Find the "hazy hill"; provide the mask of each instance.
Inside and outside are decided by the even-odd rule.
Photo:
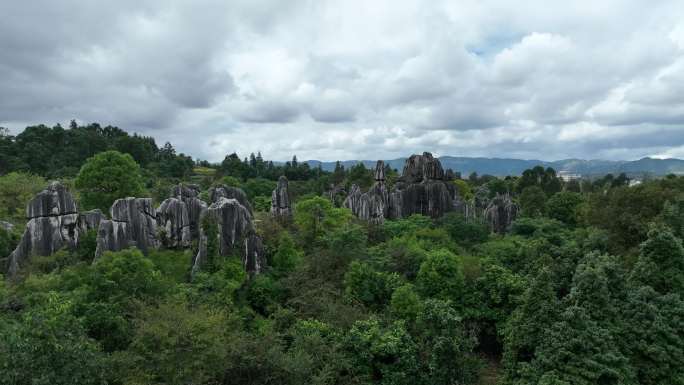
[[[466,176],[473,172],[500,176],[521,174],[524,170],[539,165],[551,167],[558,171],[565,171],[587,175],[593,175],[625,172],[629,174],[643,174],[664,175],[672,173],[679,174],[684,174],[684,159],[664,159],[644,158],[633,161],[618,161],[571,159],[552,161],[514,159],[506,158],[462,157],[444,156],[439,158],[444,168],[450,168],[461,173]],[[370,168],[374,166],[376,161],[366,160],[349,160],[341,162],[346,169],[360,162]],[[336,162],[323,162],[316,160],[306,161],[315,168],[320,164],[324,170],[333,171]],[[406,158],[398,158],[384,161],[393,168],[401,170]]]

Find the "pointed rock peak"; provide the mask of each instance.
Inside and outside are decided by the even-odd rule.
[[[375,180],[378,181],[385,181],[385,166],[384,161],[380,160],[378,160],[376,164],[375,173]]]
[[[431,153],[425,152],[421,155],[414,154],[407,159],[404,166],[402,174],[402,179],[408,183],[418,183],[422,181],[433,180],[444,180],[444,173],[440,161],[434,158]]]

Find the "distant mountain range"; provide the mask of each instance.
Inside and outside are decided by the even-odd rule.
[[[530,160],[499,158],[463,157],[443,156],[439,158],[444,169],[450,168],[455,171],[460,172],[464,178],[474,171],[480,175],[486,174],[498,176],[519,175],[525,170],[540,165],[544,167],[551,167],[557,171],[564,171],[589,176],[604,175],[609,173],[618,174],[624,172],[631,176],[646,174],[660,176],[672,173],[684,176],[684,159],[664,159],[644,158],[633,161],[618,161],[596,160],[569,159],[554,161]],[[340,162],[346,169],[361,162],[370,169],[375,166],[376,161],[364,160],[349,160]],[[330,171],[334,170],[336,162],[323,162],[316,160],[310,160],[306,162],[312,167],[316,167],[320,164],[324,170]],[[406,158],[385,160],[385,163],[401,172]]]

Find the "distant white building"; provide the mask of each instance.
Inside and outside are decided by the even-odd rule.
[[[629,181],[629,187],[633,187],[642,184],[642,181],[638,179],[632,179],[630,180]]]
[[[582,179],[581,178],[581,174],[575,173],[573,173],[569,171],[559,171],[557,174],[558,177],[565,182]]]

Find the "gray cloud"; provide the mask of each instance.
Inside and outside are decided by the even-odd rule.
[[[234,150],[243,155],[260,149],[267,158],[286,159],[296,152],[300,159],[385,158],[428,150],[444,155],[511,156],[552,159],[571,157],[637,158],[648,155],[684,157],[684,5],[675,0],[646,4],[638,0],[577,1],[551,6],[541,0],[512,3],[503,1],[423,2],[417,0],[339,1],[204,0],[193,2],[148,0],[95,3],[83,0],[0,2],[0,53],[0,124],[16,132],[28,124],[66,122],[72,118],[111,124],[174,142],[180,151],[216,161]]]

